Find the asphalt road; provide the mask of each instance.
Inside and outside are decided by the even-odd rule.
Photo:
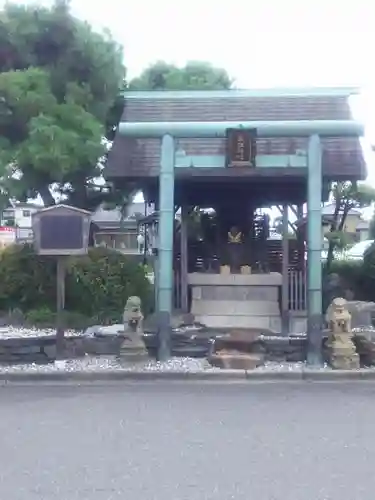
[[[375,488],[375,383],[323,383],[245,384],[134,382],[98,386],[50,385],[0,387],[0,498],[6,500],[110,500],[119,498],[129,500],[373,500]]]

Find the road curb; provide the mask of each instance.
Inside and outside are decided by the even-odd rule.
[[[245,372],[245,378],[249,381],[276,381],[293,380],[298,381],[303,379],[303,375],[302,370],[278,371],[274,371],[260,370],[258,371],[249,371]]]
[[[375,369],[344,370],[335,370],[303,369],[302,376],[303,380],[310,381],[330,381],[355,380],[375,380]]]
[[[0,373],[0,383],[4,385],[9,383],[16,382],[70,382],[123,381],[129,380],[150,381],[167,380],[171,381],[192,380],[200,381],[207,380],[241,380],[246,381],[246,372],[242,370],[204,371],[201,372],[167,371],[86,371],[68,372],[63,370],[49,373],[16,372],[14,373]]]
[[[257,382],[309,381],[313,382],[326,381],[365,380],[375,380],[375,369],[345,370],[301,369],[302,370],[278,371],[268,371],[264,370],[254,371],[233,370],[185,372],[181,371],[90,371],[77,371],[35,372],[16,372],[0,373],[0,384],[4,385],[12,383],[53,382],[99,382],[122,381],[156,381],[160,380],[171,381],[238,381]]]

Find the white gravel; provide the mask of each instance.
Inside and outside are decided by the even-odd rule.
[[[54,364],[42,365],[31,364],[4,366],[0,366],[0,373],[11,373],[28,372],[32,373],[73,372],[123,371],[132,372],[184,372],[195,373],[205,371],[216,372],[225,370],[211,366],[206,359],[184,358],[172,358],[165,362],[159,362],[152,360],[144,364],[127,365],[121,363],[114,357],[95,357],[87,356],[82,359],[58,361]],[[255,369],[254,371],[285,372],[302,372],[306,367],[305,363],[285,363],[267,362],[266,364]],[[327,366],[323,366],[321,370],[332,370]]]
[[[59,361],[53,364],[44,365],[30,364],[4,366],[0,366],[0,373],[19,372],[36,372],[45,373],[67,371],[67,372],[96,371],[130,371],[185,372],[220,371],[220,369],[212,367],[206,359],[180,358],[172,358],[165,362],[150,361],[144,364],[140,364],[128,365],[120,363],[115,357],[95,357],[87,356],[82,359]]]
[[[39,337],[50,336],[56,334],[56,329],[50,328],[45,329],[29,328],[8,326],[4,327],[0,327],[0,339],[11,338],[18,338]],[[65,336],[78,336],[82,334],[82,331],[72,330],[65,330]]]

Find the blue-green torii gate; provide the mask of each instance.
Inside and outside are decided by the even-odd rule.
[[[227,128],[256,129],[258,137],[309,137],[308,150],[308,182],[307,205],[308,224],[307,239],[308,256],[307,295],[308,319],[308,364],[321,364],[322,295],[322,277],[321,254],[322,245],[321,220],[322,160],[321,137],[360,137],[364,132],[362,124],[352,120],[302,120],[300,121],[261,121],[239,122],[144,122],[134,123],[120,122],[118,132],[122,135],[137,138],[161,138],[161,158],[159,182],[159,258],[157,286],[159,325],[159,359],[167,359],[170,355],[170,322],[173,300],[173,249],[174,203],[175,138],[225,138]]]

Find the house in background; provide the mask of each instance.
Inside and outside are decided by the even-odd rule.
[[[138,232],[138,220],[143,217],[148,215],[155,210],[152,206],[148,207],[143,203],[132,203],[127,210],[126,217],[122,219],[121,210],[119,207],[112,210],[105,210],[100,206],[91,218],[95,226],[94,237],[94,244],[97,246],[103,246],[115,249],[125,253],[138,253],[138,244],[137,240]]]
[[[32,214],[41,209],[43,207],[37,204],[29,203],[14,203],[13,205],[3,210],[2,215],[1,225],[8,226],[31,229],[32,227]]]
[[[362,241],[368,239],[369,233],[369,222],[363,219],[362,211],[359,209],[351,209],[346,217],[344,226],[343,230],[349,237],[349,239],[352,243]],[[323,237],[329,232],[335,209],[335,203],[325,205],[322,209],[322,225]]]
[[[91,218],[95,228],[94,233],[94,242],[96,246],[100,245],[116,249],[126,253],[137,253],[138,247],[137,241],[138,229],[138,220],[143,217],[153,212],[154,208],[146,206],[145,203],[132,203],[127,208],[126,215],[122,221],[121,210],[118,208],[111,210],[105,210],[100,206]],[[2,214],[0,226],[8,226],[14,228],[15,240],[19,243],[33,242],[32,218],[32,214],[44,207],[31,203],[14,203],[12,206],[5,209]]]
[[[3,210],[1,218],[1,226],[15,227],[15,240],[19,243],[31,242],[33,240],[32,221],[32,214],[41,209],[43,206],[33,203],[19,203],[17,202]]]
[[[358,209],[351,209],[346,218],[343,230],[347,234],[349,243],[354,243],[366,240],[369,238],[369,234],[370,222],[364,219],[363,218],[362,211]],[[335,208],[335,204],[326,204],[322,209],[322,233],[323,249],[328,247],[328,241],[325,236],[330,232],[331,223],[334,215]],[[296,222],[297,227],[303,227],[307,222],[307,216],[305,215],[304,217]]]
[[[358,239],[357,241],[363,241],[371,239],[370,234],[370,221],[366,220],[361,220],[357,226],[356,231]]]

